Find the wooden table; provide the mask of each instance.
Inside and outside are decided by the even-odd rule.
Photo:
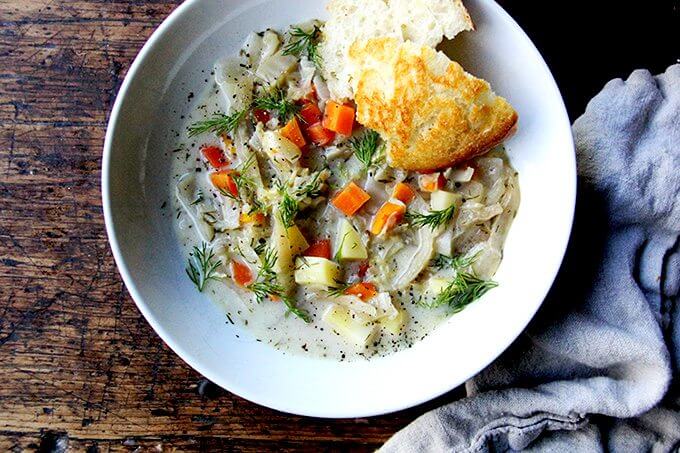
[[[260,407],[217,388],[188,367],[164,345],[141,316],[123,286],[111,256],[104,229],[100,195],[100,161],[107,116],[127,68],[150,33],[179,2],[168,0],[19,0],[0,0],[0,335],[0,449],[58,451],[66,449],[94,451],[149,449],[153,451],[213,449],[253,451],[279,450],[372,450],[424,411],[462,396],[461,388],[422,407],[371,419],[327,420],[293,416]],[[638,66],[660,71],[680,57],[670,44],[670,27],[678,25],[678,0],[662,2],[645,10],[626,11],[616,2],[606,2],[602,13],[576,3],[560,13],[552,2],[506,2],[502,2],[537,42],[555,72],[573,117],[583,111],[586,101],[612,76],[625,76]]]

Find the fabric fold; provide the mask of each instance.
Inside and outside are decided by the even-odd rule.
[[[643,70],[634,71],[627,80],[613,80],[595,97],[573,127],[579,171],[579,192],[574,229],[562,269],[545,303],[528,328],[501,357],[466,384],[468,397],[423,415],[383,445],[383,452],[528,450],[533,451],[669,451],[680,446],[680,391],[671,382],[680,362],[680,311],[677,306],[680,272],[680,64],[655,77]]]

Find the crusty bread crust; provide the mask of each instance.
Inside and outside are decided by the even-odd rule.
[[[355,42],[383,36],[390,36],[403,41],[410,41],[420,45],[428,45],[434,48],[445,37],[452,40],[459,32],[475,29],[470,16],[461,0],[330,0],[327,4],[330,17],[323,27],[319,53],[324,63],[321,70],[333,98],[339,100],[352,98],[351,81],[352,74],[347,62],[349,48]]]
[[[465,72],[460,65],[428,46],[422,46],[388,37],[382,37],[354,43],[350,49],[349,56],[354,69],[353,85],[357,107],[357,119],[363,125],[379,132],[387,144],[387,155],[391,166],[408,170],[429,171],[449,167],[483,153],[503,141],[513,129],[518,119],[517,113],[505,99],[493,93],[488,83]]]

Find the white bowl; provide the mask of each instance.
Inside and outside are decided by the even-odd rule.
[[[189,0],[176,9],[151,37],[128,72],[111,114],[104,149],[102,184],[105,219],[112,250],[125,284],[144,316],[160,336],[182,359],[213,382],[248,400],[286,412],[319,417],[353,417],[377,415],[411,407],[449,391],[487,366],[521,333],[544,299],[560,266],[571,229],[575,199],[575,156],[569,121],[558,88],[538,51],[512,18],[491,0],[466,0],[477,29],[455,38],[451,53],[468,71],[490,81],[496,92],[508,98],[520,114],[519,132],[507,143],[512,163],[519,172],[522,202],[506,243],[504,260],[495,278],[501,286],[453,317],[411,348],[390,356],[369,361],[343,363],[284,354],[256,341],[249,333],[226,323],[224,312],[196,291],[184,273],[185,259],[171,226],[172,213],[160,208],[169,195],[171,151],[180,127],[180,114],[189,111],[188,92],[200,92],[216,58],[237,52],[249,31],[271,28],[282,29],[293,23],[326,15],[321,0]]]

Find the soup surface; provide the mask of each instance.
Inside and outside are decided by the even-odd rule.
[[[214,73],[190,116],[173,157],[172,198],[177,236],[187,253],[187,275],[198,289],[226,309],[228,322],[246,325],[258,339],[284,351],[342,360],[389,354],[414,344],[449,316],[465,308],[497,285],[491,280],[501,261],[503,244],[519,204],[518,180],[502,146],[457,166],[425,174],[389,167],[381,135],[358,124],[352,100],[332,100],[313,48],[321,24],[314,22],[294,26],[284,34],[271,30],[250,34],[240,53],[216,62]]]

